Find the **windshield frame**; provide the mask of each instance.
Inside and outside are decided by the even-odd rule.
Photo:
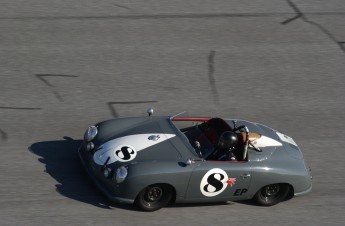
[[[176,132],[183,142],[193,155],[198,157],[199,158],[204,158],[204,157],[199,155],[197,150],[194,148],[189,139],[174,122],[195,122],[197,127],[197,123],[204,123],[213,118],[209,117],[170,117],[169,120]]]

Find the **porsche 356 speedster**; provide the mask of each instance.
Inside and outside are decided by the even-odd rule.
[[[117,118],[101,122],[89,127],[85,132],[83,143],[78,152],[83,166],[100,190],[111,200],[115,202],[134,204],[144,211],[156,211],[171,202],[182,203],[237,201],[251,199],[264,206],[274,205],[289,198],[307,193],[312,189],[310,170],[305,163],[303,155],[296,143],[292,138],[276,130],[266,126],[248,121],[207,117],[157,116],[151,116],[153,109],[149,109],[147,117],[137,117]],[[219,148],[223,134],[230,134],[232,147],[224,149]],[[228,153],[231,153],[231,158],[227,158]]]

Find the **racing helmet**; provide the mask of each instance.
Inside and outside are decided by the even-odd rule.
[[[217,143],[218,148],[226,150],[231,150],[235,148],[238,142],[238,139],[237,134],[231,131],[226,131],[222,133],[219,139],[218,144]]]

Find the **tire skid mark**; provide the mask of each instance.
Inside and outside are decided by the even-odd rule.
[[[216,51],[212,50],[211,50],[208,56],[208,75],[209,81],[211,88],[214,99],[217,103],[219,102],[219,98],[218,91],[216,85],[216,80],[214,75],[215,69],[215,57]]]
[[[68,75],[52,74],[36,74],[35,76],[45,84],[50,87],[54,88],[55,86],[48,81],[45,77],[60,77],[75,78],[79,76],[72,75]],[[64,100],[60,94],[55,90],[52,91],[55,96],[59,101],[63,102]]]
[[[119,117],[119,116],[114,106],[113,105],[121,104],[125,105],[132,104],[137,104],[152,103],[156,103],[159,101],[120,101],[116,102],[107,102],[107,104],[110,110],[113,117]]]
[[[326,35],[327,35],[329,39],[330,39],[338,45],[341,50],[345,53],[345,51],[344,42],[339,42],[333,34],[323,26],[320,24],[308,19],[305,15],[297,6],[292,0],[286,0],[287,4],[294,10],[297,15],[293,17],[282,22],[280,23],[284,25],[285,25],[295,20],[300,18],[305,22],[310,24],[316,27],[322,32]]]

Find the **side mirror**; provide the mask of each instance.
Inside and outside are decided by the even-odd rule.
[[[203,159],[188,159],[184,162],[183,163],[184,166],[189,166],[195,163],[196,162],[201,162],[206,160]]]
[[[150,116],[152,115],[154,111],[152,107],[151,107],[147,109],[147,113],[149,117]]]
[[[185,164],[188,166],[193,164],[195,162],[193,160],[189,159],[187,160],[186,160]]]

